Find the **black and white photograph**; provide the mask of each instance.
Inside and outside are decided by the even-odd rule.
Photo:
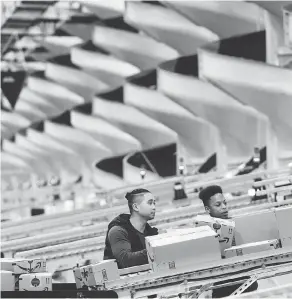
[[[114,298],[131,299],[292,298],[292,1],[200,0],[59,0],[37,1],[1,0],[1,219],[0,298]]]

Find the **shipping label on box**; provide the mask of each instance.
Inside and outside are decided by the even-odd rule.
[[[226,258],[230,258],[236,256],[240,256],[253,253],[269,250],[274,250],[278,248],[279,248],[279,242],[276,238],[275,240],[270,240],[245,244],[237,246],[232,247],[225,250],[225,254]]]
[[[117,264],[115,260],[104,260],[97,264],[89,265],[87,269],[88,269],[88,276],[87,285],[90,286],[94,286],[101,285],[106,282],[120,279],[120,277]]]
[[[19,291],[52,291],[52,274],[48,273],[35,273],[33,274],[22,274],[19,279]]]
[[[225,249],[230,248],[232,245],[233,240],[235,232],[235,222],[231,220],[228,220],[211,217],[208,215],[199,215],[194,218],[194,222],[196,226],[204,226],[208,225],[210,227],[218,234],[222,257],[223,256],[225,255]]]
[[[77,289],[83,288],[83,287],[87,285],[84,282],[82,277],[81,270],[79,267],[74,267],[73,270],[75,280]]]
[[[174,269],[180,269],[198,265],[203,263],[221,259],[220,248],[216,233],[208,227],[200,232],[178,236],[180,235],[149,241],[146,247],[150,266],[153,271],[168,271]]]
[[[292,206],[287,206],[289,207],[283,207],[274,209],[274,211],[276,218],[277,227],[279,232],[279,236],[281,241],[282,247],[292,246]]]
[[[46,266],[46,261],[43,259],[39,259],[29,260],[25,259],[23,260],[16,260],[16,261],[12,263],[13,268],[13,272],[16,274],[36,273],[42,273],[47,271]]]
[[[15,291],[15,277],[12,271],[1,270],[1,292],[4,291]]]
[[[88,266],[87,264],[87,266],[83,266],[78,269],[80,269],[81,277],[81,284],[86,285],[84,286],[88,286],[89,273]]]

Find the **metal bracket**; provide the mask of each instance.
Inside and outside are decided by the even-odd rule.
[[[199,298],[200,295],[206,291],[210,289],[210,288],[213,284],[214,283],[209,283],[204,285],[198,290],[197,290],[192,294],[187,298]]]
[[[256,275],[253,275],[244,283],[229,296],[230,297],[237,296],[241,294],[250,286],[259,279],[260,275],[254,274]]]
[[[200,288],[199,289],[196,287],[192,287],[191,284],[191,282],[189,286],[188,287],[188,283],[186,279],[180,286],[180,287],[184,287],[184,292],[181,293],[181,298],[199,298],[200,295],[206,291],[210,289],[210,287],[214,284],[212,283],[208,283],[204,285]]]

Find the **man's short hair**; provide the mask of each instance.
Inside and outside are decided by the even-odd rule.
[[[135,189],[130,192],[127,192],[125,196],[126,200],[127,199],[130,212],[131,214],[133,210],[133,203],[135,202],[135,198],[139,195],[147,193],[152,193],[149,190],[141,188],[137,189]]]
[[[199,198],[203,201],[204,206],[208,206],[208,203],[209,201],[212,196],[219,193],[222,194],[223,192],[221,187],[217,185],[211,185],[201,190],[199,194]]]

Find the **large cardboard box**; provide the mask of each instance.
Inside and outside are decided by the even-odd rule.
[[[24,274],[20,275],[19,282],[19,291],[52,291],[52,274],[50,273],[33,273],[29,274]]]
[[[1,258],[0,261],[1,266],[1,270],[8,271],[14,272],[14,268],[13,264],[15,263],[16,259],[10,258]]]
[[[292,206],[288,206],[288,207],[275,208],[275,213],[278,231],[279,231],[279,236],[281,241],[282,247],[292,246]]]
[[[84,266],[81,270],[83,281],[88,286],[94,286],[101,285],[105,282],[111,281],[118,280],[120,277],[117,264],[115,260],[111,259],[113,260],[105,260],[100,262],[96,264],[86,266],[86,270]]]
[[[181,236],[192,233],[199,233],[205,231],[209,231],[209,230],[208,226],[203,226],[201,227],[182,228],[173,229],[169,229],[166,233],[164,233],[152,236],[149,236],[145,238],[146,250],[150,245],[148,244],[156,240],[174,237],[175,236]]]
[[[194,222],[197,227],[209,225],[207,226],[211,227],[219,236],[219,240],[221,251],[221,255],[224,256],[225,254],[225,249],[229,248],[232,246],[232,242],[234,237],[235,228],[235,224],[233,220],[228,220],[211,217],[208,215],[199,215],[194,218]]]
[[[276,238],[275,240],[270,240],[245,244],[237,246],[232,247],[225,250],[225,254],[226,258],[230,258],[236,256],[240,256],[253,253],[269,250],[274,250],[278,248],[279,248],[279,242]]]
[[[1,291],[15,291],[15,277],[12,271],[1,270]]]
[[[3,258],[0,260],[1,264],[1,268],[2,270],[11,271],[16,274],[35,273],[39,273],[46,272],[46,261],[43,259],[34,259],[32,260],[24,259]]]
[[[200,229],[196,232],[183,235],[170,236],[165,238],[158,239],[147,242],[146,246],[150,267],[154,272],[167,271],[174,269],[180,269],[187,268],[208,262],[222,259],[221,258],[220,249],[217,235],[213,230],[207,227],[204,230]]]
[[[275,214],[274,209],[269,209],[267,210],[263,210],[252,213],[240,215],[234,217],[235,225],[235,241],[237,246],[243,244],[263,241],[268,240],[279,239],[280,237]]]
[[[10,271],[14,272],[15,268],[16,261],[17,262],[23,261],[26,259],[16,258],[1,258],[0,261],[1,266],[1,270]]]

